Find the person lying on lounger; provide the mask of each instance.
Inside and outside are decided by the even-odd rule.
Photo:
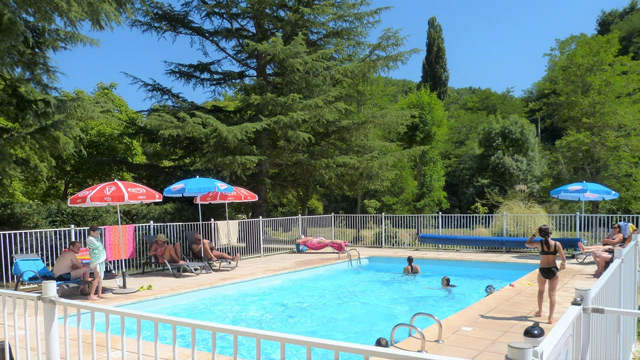
[[[341,240],[330,240],[320,237],[316,237],[306,236],[308,237],[303,237],[296,240],[296,243],[299,244],[309,243],[316,244],[328,244],[332,243],[341,245],[345,242]]]
[[[215,246],[207,239],[202,239],[201,235],[196,233],[194,237],[194,241],[192,245],[191,244],[192,253],[196,256],[200,257],[204,250],[204,257],[211,261],[215,261],[218,259],[227,259],[236,262],[240,259],[240,253],[238,253],[233,257],[225,253],[216,250]],[[204,243],[204,249],[202,247],[202,243]]]
[[[168,261],[170,263],[184,263],[182,259],[182,255],[180,247],[178,243],[176,243],[172,246],[168,245],[169,239],[163,234],[158,234],[148,254],[157,256],[160,262]]]

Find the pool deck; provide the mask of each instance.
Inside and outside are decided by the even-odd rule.
[[[537,309],[537,270],[516,281],[511,286],[501,289],[471,306],[447,318],[442,320],[444,344],[436,344],[438,330],[435,324],[425,330],[428,353],[468,359],[505,359],[508,342],[521,341],[524,329],[535,321],[539,321],[547,334],[554,326],[547,323],[547,317],[535,318],[534,314]],[[129,276],[126,287],[135,289],[152,284],[153,289],[124,295],[108,294],[109,298],[92,302],[101,305],[116,305],[186,292],[199,289],[332,263],[345,260],[344,254],[339,261],[335,253],[321,251],[302,254],[285,254],[241,260],[238,268],[200,275],[185,274],[177,280],[166,271]],[[419,265],[419,259],[446,259],[459,260],[538,263],[537,254],[517,253],[462,252],[400,249],[380,249],[358,248],[362,256],[378,256],[405,257],[411,254]],[[597,280],[591,276],[596,269],[592,261],[581,264],[569,258],[567,262],[567,269],[561,272],[557,295],[556,322],[569,307],[576,287],[589,287]],[[407,349],[418,350],[420,345],[417,339],[411,338],[397,345]],[[113,280],[105,281],[105,286],[112,288],[117,287]],[[85,301],[86,297],[70,295],[64,297]],[[548,298],[545,297],[543,312],[548,312]],[[388,338],[390,334],[378,334]],[[408,318],[398,322],[409,322]]]

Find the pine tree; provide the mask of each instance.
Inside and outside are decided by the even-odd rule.
[[[443,35],[442,28],[435,17],[431,17],[428,21],[427,39],[426,46],[426,55],[422,67],[422,76],[418,87],[428,86],[430,91],[436,93],[439,99],[442,100],[446,99],[448,89],[449,73],[447,66],[446,52]]]
[[[168,3],[152,3],[146,17],[134,24],[145,31],[164,36],[187,38],[201,51],[204,59],[190,63],[169,63],[167,73],[175,79],[216,96],[208,104],[196,104],[174,92],[162,83],[137,79],[140,85],[157,99],[170,103],[152,110],[148,125],[176,154],[170,164],[182,171],[220,177],[224,180],[248,185],[260,198],[253,205],[252,216],[267,216],[267,189],[274,188],[301,189],[301,203],[308,202],[316,188],[330,177],[327,171],[338,142],[348,141],[357,111],[353,97],[353,87],[379,71],[390,70],[397,62],[406,60],[407,53],[397,51],[403,42],[396,32],[385,32],[374,45],[366,41],[369,31],[376,26],[382,9],[370,9],[368,0],[296,0],[283,2],[277,0],[235,1],[186,0],[177,8]]]

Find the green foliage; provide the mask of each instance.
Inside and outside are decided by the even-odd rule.
[[[495,214],[515,214],[530,215],[521,218],[511,217],[506,217],[506,222],[500,221],[494,221],[491,226],[490,231],[493,236],[524,237],[528,236],[535,231],[537,227],[543,224],[548,224],[553,227],[552,221],[543,207],[528,199],[516,190],[508,195],[506,199],[502,200],[501,205],[496,209]],[[527,223],[523,226],[522,219],[526,219]]]
[[[624,56],[617,56],[619,46],[616,34],[603,36],[573,36],[559,42],[550,54],[547,74],[535,87],[543,115],[555,129],[560,129],[559,138],[552,149],[551,161],[555,166],[551,169],[553,187],[576,181],[589,181],[603,184],[618,191],[622,196],[615,203],[605,205],[609,210],[613,206],[620,210],[636,211],[639,198],[636,190],[640,184],[635,174],[640,161],[637,123],[640,110],[640,94],[637,90],[637,85],[640,81],[640,63]],[[592,211],[597,213],[599,203],[592,202]]]
[[[446,52],[442,28],[435,16],[428,19],[428,25],[426,47],[426,55],[422,65],[422,77],[419,85],[427,87],[431,92],[436,93],[439,99],[443,100],[447,97],[449,76],[447,64]]]
[[[634,60],[640,60],[640,10],[637,0],[631,0],[627,6],[621,10],[614,9],[607,12],[602,11],[597,20],[597,25],[596,29],[598,35],[607,35],[616,32],[618,33],[620,45],[619,55],[631,55]]]

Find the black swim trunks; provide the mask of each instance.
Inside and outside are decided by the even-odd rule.
[[[71,279],[71,274],[69,273],[65,273],[58,275],[55,280],[58,281],[70,281]]]
[[[554,278],[557,274],[559,270],[557,266],[553,266],[555,267],[545,268],[539,268],[539,272],[542,277],[548,280],[550,280]]]

